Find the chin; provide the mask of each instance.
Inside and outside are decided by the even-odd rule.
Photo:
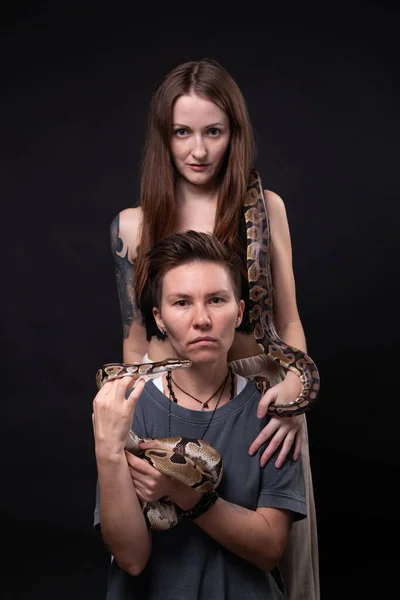
[[[204,350],[191,353],[187,353],[187,358],[192,361],[193,365],[214,364],[221,359],[221,350],[215,351],[210,350],[206,349],[208,350]]]
[[[205,185],[209,184],[213,182],[215,178],[214,172],[204,173],[194,173],[191,171],[188,172],[186,171],[181,175],[189,182],[194,185]]]
[[[210,177],[206,177],[202,176],[198,177],[194,176],[196,177],[187,177],[186,179],[193,185],[199,185],[203,186],[208,184],[212,182],[214,178]]]

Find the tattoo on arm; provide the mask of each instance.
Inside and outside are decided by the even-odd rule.
[[[227,502],[234,510],[242,515],[247,518],[251,518],[251,513],[254,512],[249,509],[243,507],[239,505],[229,502]]]
[[[111,249],[115,265],[117,288],[121,312],[123,329],[123,336],[125,340],[128,337],[131,326],[134,321],[138,321],[144,325],[143,315],[137,305],[134,284],[134,266],[128,257],[129,247],[124,248],[123,241],[119,234],[119,214],[113,220],[110,228],[111,240]]]

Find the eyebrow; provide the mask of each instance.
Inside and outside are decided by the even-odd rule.
[[[192,297],[192,294],[186,293],[174,293],[166,296],[167,299],[179,298],[180,299],[188,299]],[[210,298],[226,294],[230,294],[228,289],[221,289],[219,290],[213,291],[207,294],[206,293],[206,297]]]
[[[226,126],[224,124],[220,122],[216,122],[205,126],[205,128],[209,128],[218,126],[222,127]],[[181,123],[173,123],[173,127],[190,128],[189,126]]]

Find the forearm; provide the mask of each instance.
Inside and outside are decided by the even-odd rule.
[[[144,519],[143,512],[132,481],[125,455],[125,453],[112,458],[108,457],[97,457],[98,480],[100,492],[100,522],[103,539],[121,568],[133,575],[139,574],[146,564],[151,550],[151,538]]]
[[[201,527],[209,536],[230,551],[265,571],[269,571],[275,567],[280,560],[284,547],[281,536],[275,531],[264,517],[259,513],[228,502],[219,497],[215,504],[203,515],[196,520],[197,525]]]
[[[307,352],[306,341],[303,327],[301,322],[298,320],[294,321],[288,322],[277,328],[277,332],[282,341],[287,344],[305,352]]]
[[[211,537],[225,548],[263,570],[268,571],[275,567],[279,560],[283,551],[286,538],[285,532],[270,524],[266,518],[258,512],[246,509],[218,498],[214,505],[203,515],[195,520],[196,524]],[[186,486],[176,486],[170,496],[177,505],[184,510],[191,509],[199,500],[200,495]]]
[[[285,343],[298,349],[304,352],[307,352],[306,341],[304,331],[300,321],[292,321],[294,322],[289,322],[279,328],[278,335]],[[287,371],[286,374],[285,381],[289,384],[293,386],[295,393],[299,394],[301,390],[302,385],[298,375],[291,371]]]

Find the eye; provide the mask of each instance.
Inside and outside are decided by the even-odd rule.
[[[187,133],[187,129],[184,128],[174,129],[174,135],[176,135],[178,137],[182,137],[186,135]]]
[[[185,300],[178,300],[178,301],[174,303],[174,305],[179,306],[185,306],[187,305],[187,301]]]
[[[211,137],[215,137],[219,135],[221,132],[221,130],[217,128],[213,127],[209,129],[208,132]]]
[[[211,299],[211,303],[214,304],[219,304],[224,302],[224,299],[219,297],[215,297]]]

